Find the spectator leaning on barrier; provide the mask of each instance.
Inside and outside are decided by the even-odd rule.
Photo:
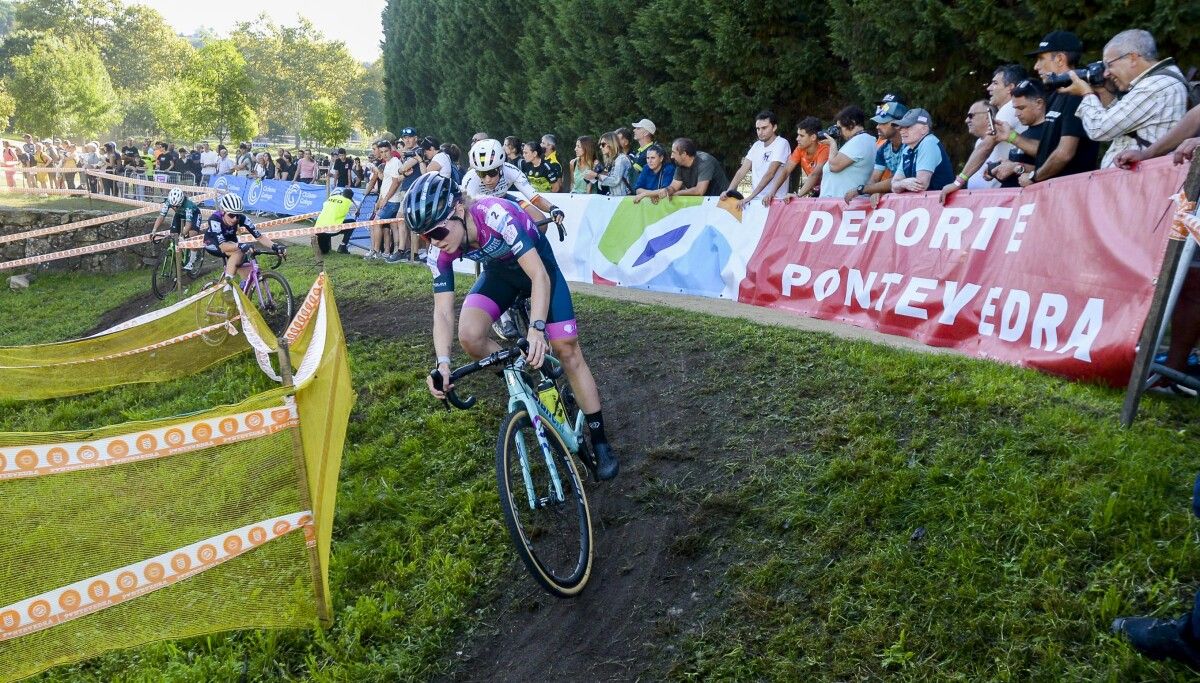
[[[693,139],[680,137],[672,143],[671,157],[676,166],[675,178],[667,188],[659,191],[663,197],[684,196],[718,196],[729,183],[721,164],[709,153],[698,150]]]
[[[315,182],[317,171],[317,163],[310,151],[304,150],[299,153],[299,158],[297,162],[297,174],[296,178],[297,182],[306,183],[310,184]]]
[[[821,168],[828,159],[829,148],[819,143],[817,136],[821,129],[821,123],[819,119],[809,116],[801,120],[797,125],[796,146],[789,156],[787,162],[776,175],[770,186],[761,194],[764,206],[769,206],[771,200],[777,196],[782,189],[785,202],[797,197],[803,197],[819,191]],[[796,193],[786,193],[791,175],[798,166],[801,170],[803,178]]]
[[[1019,183],[1023,186],[1051,178],[1096,170],[1099,145],[1088,137],[1076,113],[1081,97],[1057,91],[1047,98],[1046,126],[1042,128],[1042,137],[1035,148],[1020,138],[1017,133],[1001,121],[996,124],[998,133],[1007,141],[1022,147],[1022,151],[1035,156],[1035,168],[1020,176]],[[1064,74],[1076,67],[1084,46],[1075,34],[1065,31],[1054,31],[1046,36],[1035,49],[1026,55],[1036,57],[1035,69],[1044,81],[1051,76]]]
[[[200,168],[200,176],[201,184],[206,186],[210,184],[211,177],[216,175],[220,156],[206,143],[201,143]]]
[[[1017,142],[1010,147],[1008,157],[986,171],[988,175],[1000,181],[1001,187],[1012,188],[1019,187],[1019,178],[1033,168],[1036,161],[1036,150],[1044,133],[1046,106],[1046,97],[1038,81],[1027,79],[1019,83],[1011,92],[1011,100],[1017,120],[1024,130],[1016,137]],[[998,129],[995,137],[998,143],[1005,137]],[[1031,148],[1033,152],[1024,151]]]
[[[250,151],[250,144],[244,142],[239,144],[237,157],[234,166],[234,174],[238,176],[249,177],[253,175],[254,163],[254,159]]]
[[[754,198],[781,199],[786,193],[785,188],[773,182],[780,170],[787,161],[791,153],[791,149],[785,138],[778,135],[778,119],[772,111],[764,110],[755,117],[755,128],[757,140],[750,148],[726,189],[720,196],[723,199],[733,192],[747,173],[751,174],[752,189],[749,195],[740,200],[742,208],[748,205]],[[777,188],[771,193],[766,194],[769,187]]]
[[[634,171],[640,173],[646,162],[645,153],[648,148],[656,142],[656,133],[657,129],[655,124],[646,117],[632,124],[632,135],[637,145],[636,149],[633,153]]]
[[[901,128],[901,139],[905,146],[902,156],[900,171],[891,179],[892,193],[899,193],[908,191],[921,192],[934,188],[941,188],[954,178],[953,166],[948,154],[940,140],[931,132],[932,118],[926,110],[918,108],[909,111],[896,125]]]
[[[627,196],[632,194],[632,186],[629,180],[629,176],[632,171],[632,161],[628,155],[621,153],[615,131],[601,135],[600,148],[602,168],[599,172],[585,172],[585,178],[595,181],[599,190],[611,196]]]
[[[1119,99],[1106,87],[1096,87],[1084,80],[1074,70],[1067,72],[1072,82],[1061,92],[1082,97],[1076,113],[1088,137],[1099,142],[1112,141],[1101,163],[1101,168],[1112,166],[1116,156],[1127,149],[1148,147],[1179,121],[1186,111],[1190,84],[1170,58],[1158,60],[1156,43],[1149,32],[1137,28],[1120,32],[1110,40],[1103,50],[1104,77],[1110,81],[1121,95]]]
[[[942,188],[940,200],[943,204],[951,194],[962,188],[977,189],[998,185],[999,181],[988,174],[987,168],[1009,159],[1012,149],[1012,144],[995,136],[994,121],[1003,121],[1011,131],[1021,134],[1026,128],[1017,118],[1011,102],[1011,93],[1016,84],[1025,79],[1027,74],[1024,68],[1014,64],[1006,64],[997,68],[987,86],[988,98],[983,104],[992,114],[991,122],[985,121],[987,114],[978,115],[980,105],[974,102],[968,112],[968,131],[977,137],[974,149],[959,175],[949,184]],[[975,124],[984,124],[982,128]]]
[[[437,139],[427,135],[421,141],[419,146],[425,162],[423,173],[435,172],[447,178],[452,178],[453,162],[449,155],[441,149],[441,146]]]
[[[889,94],[877,106],[875,116],[871,119],[876,125],[876,140],[875,157],[870,178],[861,192],[869,196],[873,208],[877,206],[879,200],[883,195],[891,192],[891,179],[900,169],[904,147],[901,138],[900,128],[896,125],[908,111],[907,106]],[[847,192],[843,199],[848,203],[858,196],[857,188]]]
[[[656,143],[649,146],[645,151],[646,166],[641,171],[634,189],[636,194],[634,203],[640,202],[644,197],[650,197],[652,203],[657,203],[660,198],[658,191],[667,188],[673,181],[676,168],[672,162],[668,161],[665,149]]]
[[[823,167],[820,198],[845,198],[851,192],[856,196],[863,193],[872,171],[875,154],[875,138],[864,131],[865,114],[859,107],[851,105],[839,112],[835,118],[835,123],[839,135],[845,142],[839,147],[838,141],[825,132],[821,133],[821,143],[829,146],[829,159]]]
[[[601,169],[597,154],[597,146],[595,140],[590,136],[580,136],[575,142],[575,157],[569,161],[569,170],[571,181],[571,193],[591,193],[594,186],[585,179],[585,172],[589,170],[596,171]]]
[[[523,160],[520,169],[528,178],[534,189],[541,193],[551,192],[555,183],[560,181],[561,168],[557,170],[545,161],[540,143],[536,141],[530,141],[523,144]]]
[[[217,175],[229,175],[233,173],[234,161],[228,154],[228,149],[223,145],[219,145],[217,152],[218,156],[217,171]]]

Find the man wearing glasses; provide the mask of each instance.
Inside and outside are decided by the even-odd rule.
[[[561,363],[585,417],[597,459],[596,476],[602,480],[616,477],[620,465],[606,437],[596,382],[582,354],[570,292],[548,242],[525,211],[509,200],[491,197],[465,201],[451,180],[434,173],[425,173],[413,184],[404,201],[405,222],[413,231],[427,238],[435,248],[428,261],[434,276],[433,340],[443,389],[436,388],[431,379],[427,380],[430,392],[440,400],[450,388],[450,356],[454,324],[454,260],[464,257],[482,264],[481,273],[464,301],[458,327],[458,339],[467,353],[477,360],[501,348],[488,333],[490,327],[518,297],[528,297],[530,303],[527,360],[534,368],[540,367],[549,346]]]
[[[1121,31],[1109,41],[1102,52],[1106,78],[1123,94],[1119,99],[1105,87],[1095,88],[1074,72],[1070,72],[1071,84],[1061,92],[1083,97],[1077,111],[1087,136],[1096,141],[1112,141],[1101,163],[1101,168],[1111,167],[1120,153],[1127,150],[1147,148],[1174,126],[1186,112],[1188,101],[1187,80],[1171,59],[1158,60],[1155,40],[1149,32],[1138,29]]]

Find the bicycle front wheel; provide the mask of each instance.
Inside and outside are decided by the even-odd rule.
[[[177,281],[175,266],[176,251],[172,244],[168,242],[164,246],[158,258],[152,271],[152,291],[159,300],[163,299],[172,291],[176,289]]]
[[[552,429],[543,429],[551,452],[551,461],[560,481],[562,495],[560,500],[533,424],[526,410],[521,409],[508,414],[502,424],[496,448],[496,467],[501,507],[506,525],[519,556],[534,579],[551,594],[561,598],[575,597],[582,591],[590,575],[592,556],[590,512],[580,476],[559,435]],[[523,462],[527,465],[529,480],[525,476]]]
[[[282,335],[290,324],[294,311],[294,299],[290,285],[284,276],[274,271],[263,271],[259,285],[260,290],[254,298],[266,323],[276,335]]]

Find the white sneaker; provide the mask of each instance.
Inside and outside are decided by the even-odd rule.
[[[379,259],[381,256],[379,252],[372,249],[363,257],[363,261],[369,261]]]
[[[418,256],[418,260],[423,261],[427,259],[428,253],[427,249],[421,248],[423,249],[419,249],[417,256]]]

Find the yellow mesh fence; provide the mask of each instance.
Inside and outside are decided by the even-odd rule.
[[[353,394],[346,364],[346,349],[331,290],[323,274],[314,286],[293,329],[296,351],[295,387],[285,385],[230,405],[182,416],[75,431],[48,433],[0,433],[0,520],[8,539],[0,548],[0,680],[12,680],[111,650],[149,642],[251,627],[306,627],[329,622],[331,606],[327,570],[338,468]],[[193,341],[175,342],[151,351],[145,349],[204,328],[195,318],[212,293],[89,339],[49,346],[0,349],[0,384],[15,372],[70,370],[23,393],[38,397],[70,395],[118,384],[176,378],[253,347],[265,372],[274,372],[266,353],[278,343],[239,292],[224,291],[224,315],[236,323],[216,345],[204,339],[190,349],[205,357],[181,368],[165,360],[167,373],[137,365],[162,358],[158,353]]]

